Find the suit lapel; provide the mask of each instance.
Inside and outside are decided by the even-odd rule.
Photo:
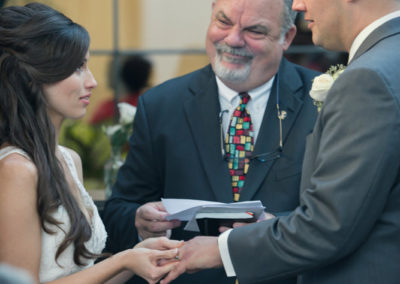
[[[294,124],[303,104],[297,93],[301,91],[303,85],[296,70],[283,59],[282,63],[279,70],[279,81],[275,80],[266,109],[258,137],[256,143],[253,156],[274,152],[278,150],[279,144],[279,123],[276,106],[277,98],[277,90],[279,93],[280,109],[287,112],[287,116],[282,122],[283,136],[283,145]],[[252,159],[244,187],[241,193],[240,201],[251,200],[260,188],[262,183],[268,174],[276,160],[271,160],[263,162],[257,159]],[[279,82],[279,88],[276,87]]]
[[[380,26],[369,35],[361,45],[356,52],[352,60],[353,61],[364,53],[371,48],[380,41],[384,39],[389,36],[400,33],[399,27],[400,25],[400,17],[396,18],[394,18],[394,19],[387,22]]]
[[[201,161],[208,180],[217,200],[221,202],[233,202],[231,190],[231,180],[226,162],[224,161],[221,149],[219,116],[220,108],[217,91],[217,87],[214,75],[209,67],[209,72],[206,74],[202,74],[200,79],[192,84],[190,88],[193,94],[184,104],[184,111]]]

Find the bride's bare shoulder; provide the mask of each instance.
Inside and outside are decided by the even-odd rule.
[[[0,160],[0,180],[2,184],[6,183],[21,184],[23,183],[29,185],[36,185],[37,179],[37,169],[34,163],[29,159],[23,155],[18,153],[12,153]]]

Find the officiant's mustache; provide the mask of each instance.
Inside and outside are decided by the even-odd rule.
[[[223,53],[228,53],[234,56],[237,56],[246,57],[248,61],[249,60],[253,59],[254,55],[249,51],[245,48],[241,47],[232,47],[224,43],[218,43],[214,45],[217,51],[220,55]],[[236,59],[239,60],[241,59]]]

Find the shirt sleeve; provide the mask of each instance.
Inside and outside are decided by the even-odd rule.
[[[229,235],[232,230],[233,229],[230,229],[221,234],[218,238],[218,244],[221,257],[225,271],[227,276],[230,277],[236,276],[236,275],[230,256],[228,248],[228,239]]]

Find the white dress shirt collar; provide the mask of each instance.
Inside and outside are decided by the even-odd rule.
[[[361,45],[370,34],[376,29],[380,26],[394,18],[399,17],[400,17],[400,10],[393,12],[386,15],[376,20],[362,30],[357,36],[353,42],[349,52],[349,57],[348,61],[349,63]]]
[[[256,143],[263,119],[265,111],[270,95],[272,87],[274,81],[274,77],[269,80],[269,81],[262,85],[252,90],[249,90],[248,93],[252,99],[247,103],[247,110],[250,114],[253,126],[254,136],[254,143]],[[230,120],[235,109],[239,105],[240,99],[237,91],[232,90],[228,87],[217,77],[216,78],[218,89],[218,94],[221,110],[221,127],[225,137],[226,135]]]
[[[228,87],[216,76],[216,79],[218,87],[219,96],[220,96],[224,97],[227,101],[232,102],[238,94],[238,92],[233,90]],[[262,85],[254,89],[250,90],[247,92],[251,98],[253,100],[257,99],[260,96],[266,93],[270,93],[275,76],[268,81]]]

